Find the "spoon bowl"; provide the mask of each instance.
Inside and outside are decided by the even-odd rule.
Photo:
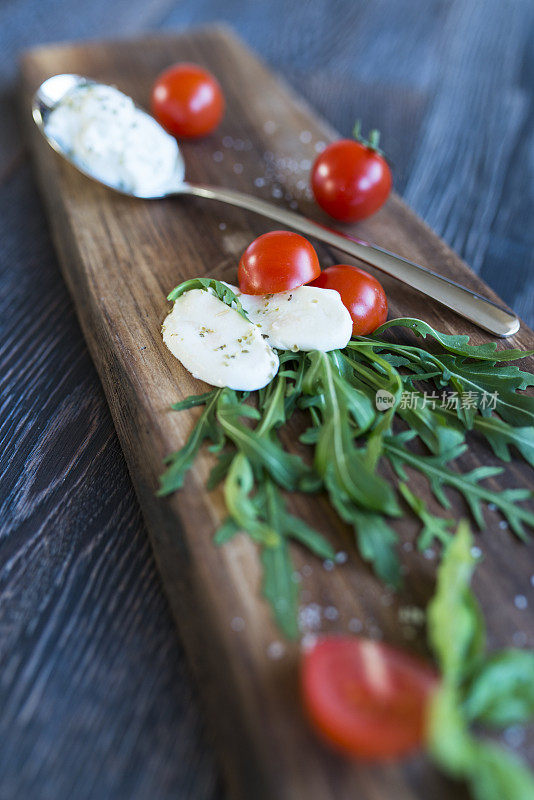
[[[48,117],[66,95],[78,88],[104,85],[83,76],[72,74],[60,74],[47,79],[38,89],[33,99],[32,112],[35,123],[51,147],[85,175],[124,195],[145,199],[159,199],[176,195],[189,195],[219,201],[251,211],[328,244],[416,289],[487,331],[501,337],[511,336],[519,330],[520,321],[510,310],[474,291],[429,269],[373,244],[345,233],[328,228],[301,215],[253,196],[231,189],[187,182],[185,178],[185,165],[177,141],[160,126],[160,133],[169,139],[168,144],[175,152],[175,164],[169,177],[155,189],[130,188],[121,181],[106,180],[101,174],[92,173],[86,164],[80,164],[73,153],[47,131]],[[151,120],[151,125],[159,125],[145,110],[136,105],[137,109]]]
[[[48,118],[69,93],[76,89],[86,88],[105,85],[86,77],[75,74],[59,74],[51,77],[43,82],[35,93],[32,104],[32,116],[39,130],[53,149],[85,175],[124,195],[136,197],[143,199],[160,199],[170,195],[183,193],[181,187],[185,178],[185,164],[179,147],[175,138],[166,132],[164,128],[140,106],[134,103],[137,110],[150,119],[160,128],[161,134],[167,138],[171,147],[175,150],[175,167],[168,183],[159,191],[126,188],[122,183],[107,180],[100,175],[96,176],[89,171],[85,165],[79,163],[74,154],[65,147],[47,128]]]

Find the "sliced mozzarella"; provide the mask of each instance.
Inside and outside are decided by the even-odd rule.
[[[293,291],[266,295],[248,295],[240,293],[238,289],[232,286],[233,290],[238,296],[251,321],[260,327],[262,333],[267,335],[269,344],[277,349],[310,351],[315,350],[326,352],[331,350],[344,348],[350,340],[352,333],[352,321],[348,311],[341,301],[339,293],[333,290],[309,286],[303,286]]]
[[[276,375],[279,365],[278,357],[262,336],[260,329],[209,292],[201,289],[195,289],[186,292],[176,300],[172,311],[165,320],[162,327],[163,340],[168,348],[195,377],[215,386],[250,391],[264,387]]]

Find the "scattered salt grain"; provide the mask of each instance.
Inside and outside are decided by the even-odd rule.
[[[294,200],[290,202],[290,208],[294,210],[298,209],[298,205],[297,201]]]
[[[407,541],[403,543],[402,548],[405,552],[411,552],[413,549],[413,545],[411,542]]]
[[[243,618],[239,617],[234,617],[231,622],[231,627],[233,631],[239,632],[243,631],[245,627],[245,622]]]
[[[318,153],[322,152],[325,148],[327,144],[323,141],[317,141],[314,148],[317,153]]]
[[[423,553],[425,559],[430,560],[435,559],[436,555],[435,551],[431,548],[427,548]]]
[[[222,161],[224,157],[224,155],[222,151],[215,151],[213,154],[213,160],[218,163]]]
[[[363,626],[362,621],[355,617],[350,619],[348,626],[349,630],[354,633],[360,633],[363,628]]]
[[[300,141],[305,144],[310,143],[312,139],[312,135],[310,131],[305,130],[300,133]]]
[[[263,187],[265,184],[265,180],[263,177],[259,177],[255,179],[254,183],[256,187]]]
[[[243,171],[243,165],[240,163],[235,163],[233,166],[233,170],[235,174],[241,174]]]
[[[503,530],[507,529],[508,527],[508,522],[505,520],[501,520],[499,523],[499,528]]]
[[[512,641],[515,647],[524,647],[527,643],[527,634],[523,631],[515,631],[512,637]]]
[[[302,637],[301,642],[301,647],[304,651],[308,651],[312,649],[317,642],[317,636],[312,634],[308,633]]]
[[[518,610],[524,610],[527,608],[528,604],[527,598],[523,595],[517,595],[514,599],[514,604]]]
[[[267,655],[270,659],[277,660],[283,657],[286,650],[285,646],[282,642],[278,641],[273,641],[268,645],[267,650]]]
[[[233,145],[233,138],[230,136],[225,136],[222,141],[223,147],[227,148],[231,148]]]
[[[339,613],[337,608],[333,606],[327,606],[324,610],[324,616],[327,620],[331,621],[335,621],[339,617]]]
[[[311,167],[311,161],[308,159],[302,159],[300,162],[300,169],[306,171],[310,169]]]
[[[226,230],[227,226],[226,223],[222,222],[220,223],[219,224],[219,229],[222,231]]]
[[[312,603],[300,607],[298,614],[298,623],[300,629],[306,631],[319,629],[321,625],[321,607],[316,603]]]
[[[327,571],[332,571],[334,567],[334,562],[330,559],[325,559],[323,562],[323,568]]]
[[[488,503],[488,506],[487,506],[490,511],[494,511],[498,508],[497,507],[495,503]]]
[[[471,554],[474,558],[479,559],[482,555],[482,551],[479,547],[475,546],[474,546],[472,547],[471,548]]]
[[[302,566],[301,572],[304,577],[310,577],[313,571],[311,565],[306,564]]]
[[[283,191],[278,187],[274,187],[272,190],[272,196],[275,198],[279,199],[283,197]]]
[[[342,564],[346,563],[348,558],[347,553],[343,551],[340,551],[336,553],[335,558],[335,562],[338,564]]]
[[[508,745],[515,748],[520,747],[524,743],[525,737],[525,731],[521,726],[515,725],[509,727],[504,730],[503,737]]]
[[[268,135],[272,135],[276,130],[277,126],[275,122],[271,120],[267,120],[264,124],[263,126],[264,132],[268,134]]]
[[[399,621],[410,625],[421,626],[425,623],[425,613],[423,609],[414,605],[407,605],[399,608],[398,615]]]

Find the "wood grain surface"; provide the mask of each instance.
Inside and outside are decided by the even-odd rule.
[[[355,769],[325,751],[314,740],[300,716],[296,695],[295,651],[289,647],[285,657],[275,663],[267,657],[269,645],[279,637],[258,592],[258,568],[255,550],[245,538],[219,550],[209,542],[221,511],[221,496],[202,490],[210,459],[204,457],[178,497],[156,501],[154,491],[163,455],[183,443],[195,414],[169,414],[168,404],[201,388],[163,348],[158,329],[166,310],[165,293],[182,279],[202,274],[231,277],[241,250],[252,237],[269,228],[266,222],[237,210],[188,200],[145,203],[119,197],[91,183],[55,156],[32,130],[32,142],[62,268],[94,360],[102,380],[148,526],[171,605],[198,676],[231,789],[237,797],[347,797],[357,792],[361,797],[450,797],[452,789],[422,758],[394,769]],[[33,52],[24,59],[25,102],[42,79],[58,71],[76,71],[117,85],[145,105],[154,76],[169,60],[186,58],[204,63],[219,76],[228,99],[228,113],[221,130],[203,143],[190,143],[183,149],[191,180],[218,182],[298,205],[304,213],[316,214],[306,194],[306,173],[317,146],[335,133],[282,87],[228,33],[214,30],[184,37],[100,46],[51,48]],[[398,624],[398,606],[408,603],[424,604],[431,590],[435,562],[406,553],[407,585],[402,597],[386,595],[355,554],[348,531],[336,520],[323,497],[316,498],[311,509],[297,498],[296,511],[312,517],[337,545],[349,551],[349,564],[330,573],[311,563],[312,577],[302,582],[306,598],[340,612],[331,629],[345,630],[350,619],[361,619],[367,632],[406,646],[407,631]],[[489,628],[496,642],[509,642],[514,632],[525,634],[525,618],[512,602],[518,586],[527,586],[534,565],[526,550],[510,540],[495,515],[488,515],[483,547],[487,558],[475,586],[493,617]],[[383,211],[357,230],[367,237],[486,292],[480,281],[395,197]],[[433,303],[392,281],[384,281],[394,314],[421,315],[443,330],[458,330],[458,320]],[[463,464],[468,467],[491,460],[481,443],[475,443]],[[528,480],[522,463],[512,464],[505,479],[516,486]],[[398,528],[408,543],[415,530],[407,521]],[[524,328],[514,342],[526,347],[530,334]],[[333,263],[336,255],[321,248],[322,263]],[[234,619],[244,620],[244,631],[234,631]],[[408,646],[425,649],[421,637]],[[293,171],[283,159],[299,164]],[[456,514],[466,513],[458,500]],[[484,336],[473,330],[477,342]]]

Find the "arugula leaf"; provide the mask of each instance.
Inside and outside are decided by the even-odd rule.
[[[530,800],[534,795],[534,778],[519,758],[492,743],[478,740],[469,731],[461,706],[459,692],[453,687],[446,685],[439,689],[432,703],[428,727],[428,745],[431,756],[443,770],[454,778],[466,780],[475,800]]]
[[[239,531],[239,527],[235,520],[231,517],[227,517],[217,530],[214,536],[214,543],[217,545],[223,545],[232,539]]]
[[[266,555],[273,587],[275,563],[281,571],[280,586],[285,585],[283,569],[289,574],[287,548],[279,543],[292,537],[324,559],[333,550],[327,541],[303,522],[286,513],[280,490],[314,492],[324,488],[339,516],[353,527],[360,552],[383,580],[394,586],[400,585],[400,566],[396,550],[397,536],[386,520],[401,514],[394,485],[379,472],[381,464],[390,464],[401,480],[398,491],[423,524],[417,547],[424,549],[437,540],[447,547],[452,521],[435,517],[407,484],[407,467],[420,471],[429,481],[434,495],[444,508],[448,508],[447,486],[462,493],[479,527],[484,527],[482,503],[495,503],[518,537],[526,538],[525,526],[534,527],[534,514],[519,504],[533,495],[525,489],[489,490],[482,481],[500,474],[501,467],[484,466],[462,475],[453,463],[467,449],[466,432],[472,429],[485,437],[497,457],[508,462],[512,446],[534,466],[534,398],[521,392],[534,383],[534,377],[507,362],[529,354],[518,350],[497,351],[495,344],[471,346],[467,337],[441,334],[420,320],[391,320],[371,337],[354,337],[343,351],[300,353],[280,351],[280,370],[272,382],[257,393],[257,405],[249,401],[249,393],[220,388],[175,404],[174,411],[204,405],[204,409],[185,447],[167,458],[168,467],[161,479],[160,494],[167,494],[182,486],[184,477],[204,441],[218,457],[208,480],[209,489],[224,481],[230,516],[216,536],[217,543],[231,537],[243,527],[263,547],[281,547],[277,557]],[[285,448],[277,432],[299,408],[309,417],[309,426],[299,441],[313,448],[313,466]],[[169,294],[171,300],[196,287],[211,292],[239,311],[239,299],[227,285],[211,279],[188,280]],[[433,353],[421,347],[382,340],[381,334],[395,325],[411,328],[417,335],[434,340]],[[375,407],[378,390],[391,400],[384,413]],[[419,383],[433,389],[431,397],[442,402],[428,405]],[[410,389],[412,400],[406,404],[403,392]],[[409,428],[398,434],[396,421]],[[494,400],[493,406],[479,400]],[[414,439],[418,447],[407,446]]]
[[[445,681],[457,686],[463,675],[479,661],[485,647],[485,628],[482,616],[469,587],[476,561],[471,552],[472,538],[467,521],[462,521],[446,549],[438,573],[436,592],[427,610],[428,632],[431,647],[437,656]]]
[[[175,301],[186,292],[191,290],[198,289],[210,291],[224,303],[238,312],[243,317],[249,321],[248,316],[241,303],[238,297],[229,286],[222,282],[212,278],[194,278],[186,281],[173,289],[166,298],[170,301]]]
[[[477,742],[474,749],[473,766],[468,775],[469,786],[476,800],[531,800],[534,796],[534,779],[532,775],[518,757],[489,742]]]
[[[480,502],[495,504],[508,521],[512,529],[520,539],[526,539],[524,524],[534,527],[534,513],[518,505],[518,502],[532,498],[534,494],[527,489],[509,489],[493,491],[480,485],[481,480],[501,474],[503,470],[499,467],[483,466],[463,474],[449,469],[446,465],[446,461],[458,457],[465,449],[465,445],[457,448],[445,456],[423,456],[405,448],[406,437],[399,435],[387,440],[384,445],[385,453],[402,479],[406,479],[406,474],[402,468],[403,464],[409,465],[422,473],[428,480],[436,498],[444,508],[450,507],[450,503],[444,491],[444,486],[449,486],[458,490],[466,500],[478,526],[484,529],[484,520]]]
[[[168,456],[164,461],[169,465],[165,471],[160,477],[160,488],[157,492],[158,496],[165,496],[182,487],[186,472],[190,469],[204,441],[209,438],[214,444],[221,441],[221,431],[217,424],[216,417],[216,410],[222,389],[215,389],[194,399],[202,398],[205,408],[200,418],[194,428],[186,444],[178,451]],[[194,405],[200,404],[195,401]]]
[[[239,528],[246,531],[257,542],[271,546],[277,546],[280,542],[280,533],[263,516],[258,505],[258,499],[250,496],[254,488],[253,470],[249,461],[243,453],[238,453],[234,458],[230,467],[224,486],[225,503],[231,517]]]
[[[388,321],[374,331],[371,338],[379,339],[382,333],[392,327],[405,327],[413,330],[415,334],[424,338],[429,336],[437,341],[446,350],[455,354],[479,360],[487,360],[492,362],[517,360],[534,354],[534,350],[524,351],[518,349],[498,350],[495,342],[491,342],[480,345],[469,345],[469,335],[449,335],[438,332],[425,322],[415,318],[399,318]]]
[[[428,636],[442,672],[442,682],[431,703],[427,731],[427,742],[430,753],[441,768],[453,777],[466,780],[476,800],[530,800],[534,795],[534,778],[518,758],[492,743],[477,739],[469,728],[469,722],[476,720],[498,724],[507,723],[511,719],[526,720],[533,712],[532,668],[534,653],[510,650],[484,658],[484,627],[479,606],[469,587],[475,563],[472,553],[473,538],[466,522],[462,520],[455,535],[447,546],[438,573],[436,593],[427,610]]]
[[[315,351],[309,354],[310,366],[304,378],[303,387],[318,415],[317,427],[319,431],[315,448],[314,465],[317,472],[324,480],[330,494],[338,492],[349,497],[358,507],[395,516],[401,513],[390,485],[367,465],[364,452],[354,446],[354,425],[358,419],[355,409],[357,403],[355,393],[347,394],[333,365],[331,355]]]
[[[226,438],[230,440],[240,452],[244,453],[254,465],[263,467],[272,478],[282,487],[292,491],[298,490],[313,491],[319,487],[320,483],[300,457],[285,451],[279,442],[262,434],[261,426],[257,431],[240,422],[240,417],[261,418],[259,411],[242,403],[236,393],[229,389],[224,389],[219,397],[216,414],[217,420]],[[277,418],[272,417],[273,425]]]
[[[508,649],[494,653],[481,664],[469,683],[464,704],[464,711],[469,719],[495,726],[504,726],[526,722],[534,717],[534,653],[526,650]]]
[[[432,546],[436,540],[443,545],[447,545],[450,541],[452,535],[449,529],[456,523],[451,519],[446,519],[436,516],[428,510],[427,506],[422,499],[414,494],[404,482],[399,482],[399,490],[405,500],[409,506],[417,515],[423,523],[423,527],[418,537],[417,546],[421,552]]]
[[[298,637],[297,610],[298,587],[293,578],[294,568],[291,562],[287,541],[281,539],[278,545],[263,548],[261,557],[264,573],[263,594],[272,606],[276,621],[288,638],[293,639]]]

